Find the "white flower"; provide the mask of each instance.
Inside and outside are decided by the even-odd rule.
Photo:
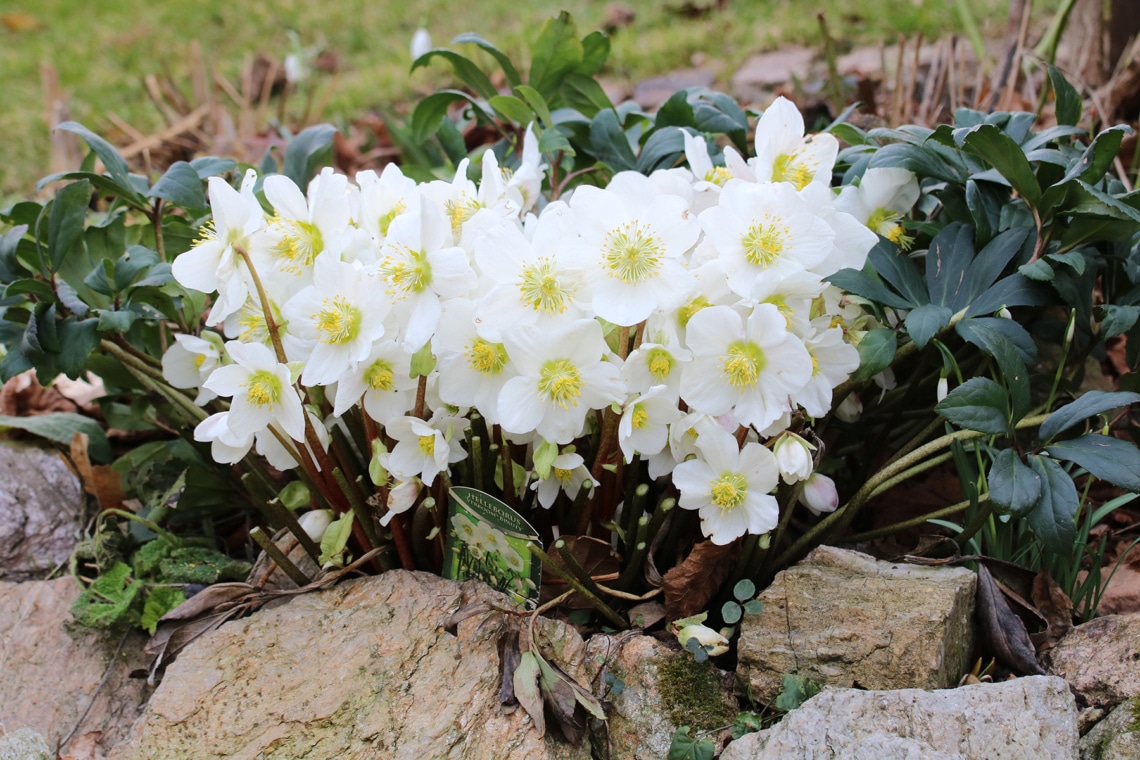
[[[813,321],[813,326],[825,328],[806,340],[805,345],[812,359],[812,375],[802,391],[795,396],[797,401],[811,417],[822,417],[830,411],[834,388],[845,381],[860,366],[859,350],[844,341],[842,328],[829,328],[830,318],[825,316]]]
[[[945,375],[941,375],[938,381],[936,391],[936,402],[940,402],[944,400],[948,394],[948,380]]]
[[[424,55],[433,48],[431,34],[425,29],[421,27],[415,31],[410,42],[409,51],[413,62]]]
[[[372,419],[384,425],[389,419],[402,416],[413,408],[418,380],[410,376],[411,357],[402,346],[394,341],[382,341],[375,344],[366,358],[348,370],[338,378],[334,404],[334,415],[340,416],[364,396],[363,404],[365,411]]]
[[[586,185],[576,189],[569,203],[579,221],[583,256],[594,263],[585,272],[591,291],[593,312],[606,321],[622,326],[632,326],[644,320],[656,309],[671,310],[680,305],[698,285],[679,260],[696,241],[700,230],[696,220],[688,211],[688,201],[677,196],[655,194],[649,179],[632,171],[617,174],[606,190]]]
[[[202,337],[179,333],[174,336],[175,341],[162,356],[162,371],[164,379],[175,388],[199,388],[220,363],[223,348],[221,338],[215,333],[208,331],[202,333]],[[195,400],[196,404],[203,405],[216,397],[213,392],[202,389]]]
[[[386,423],[385,432],[397,442],[392,451],[380,456],[381,464],[401,482],[417,478],[430,486],[440,472],[448,471],[449,464],[460,461],[466,457],[456,435],[446,436],[443,431],[416,417],[405,416],[391,419]]]
[[[476,333],[475,306],[468,299],[454,299],[444,304],[439,327],[433,339],[432,345],[437,357],[438,375],[438,392],[441,400],[457,407],[476,407],[491,426],[499,423],[498,402],[502,387],[515,373],[504,345],[487,340]]]
[[[383,243],[393,220],[414,205],[417,192],[417,186],[414,180],[404,175],[396,163],[388,163],[379,177],[372,169],[356,173],[356,181],[360,189],[360,217],[358,221],[361,227],[371,234],[379,245]]]
[[[800,191],[812,182],[830,186],[832,172],[838,151],[838,142],[833,135],[826,133],[805,137],[805,127],[802,115],[792,102],[781,96],[763,113],[756,127],[755,139],[756,157],[748,162],[759,182],[788,182]]]
[[[635,397],[626,403],[618,427],[618,442],[627,463],[631,462],[636,454],[651,456],[660,452],[668,442],[668,427],[683,416],[676,403],[676,396],[664,385],[655,385],[645,393]]]
[[[312,347],[301,380],[306,386],[330,384],[353,365],[367,358],[374,344],[384,333],[384,320],[392,305],[385,295],[378,277],[329,254],[321,254],[316,261],[313,274],[313,284],[305,287],[283,306],[282,314],[288,321],[291,333]]]
[[[211,457],[220,464],[234,464],[242,460],[253,446],[254,440],[254,433],[242,435],[234,433],[228,425],[229,412],[220,412],[212,415],[199,423],[194,429],[194,440],[201,442],[209,442],[211,446]]]
[[[463,543],[468,544],[474,544],[476,537],[475,524],[463,514],[457,513],[451,517],[450,522],[454,533],[457,539]]]
[[[314,451],[307,441],[300,441],[292,446],[285,446],[278,437],[281,431],[272,424],[268,429],[257,432],[255,440],[255,450],[274,468],[284,471],[299,467],[297,447],[303,446],[313,461],[319,466],[320,459],[316,457]],[[307,415],[323,451],[327,451],[330,440],[330,435],[326,427],[312,411],[308,411]]]
[[[836,416],[843,422],[852,423],[858,421],[861,416],[863,408],[860,398],[856,393],[850,393],[840,402],[835,411]]]
[[[717,631],[702,624],[692,624],[684,627],[676,634],[679,642],[684,648],[690,639],[696,639],[705,650],[709,656],[714,657],[728,652],[730,647],[728,639]]]
[[[804,271],[794,271],[784,278],[757,277],[749,297],[753,303],[769,303],[776,306],[785,319],[789,330],[801,336],[813,333],[810,324],[812,307],[815,300],[823,291],[826,285],[815,273]]]
[[[814,466],[813,452],[816,448],[798,435],[790,432],[783,432],[777,439],[773,447],[773,451],[782,480],[789,485],[809,478],[813,472]]]
[[[328,509],[315,509],[307,512],[299,517],[299,522],[303,530],[308,534],[311,539],[319,544],[329,526],[334,518],[333,512]]]
[[[244,277],[245,268],[235,248],[249,248],[251,236],[263,226],[264,217],[261,207],[253,192],[257,173],[250,168],[244,176],[240,192],[235,190],[221,177],[211,177],[208,182],[212,221],[200,231],[201,237],[192,248],[175,258],[171,270],[175,279],[185,287],[207,293],[218,291],[218,296],[211,308],[208,324],[218,324],[244,304],[250,289]]]
[[[292,384],[289,367],[278,362],[270,349],[260,344],[245,344],[230,340],[225,346],[227,353],[234,363],[215,370],[203,386],[219,395],[233,397],[228,420],[229,427],[238,436],[252,435],[266,428],[272,423],[277,423],[286,434],[297,441],[305,439],[305,424],[301,401]]]
[[[910,211],[921,195],[917,177],[908,170],[900,168],[871,168],[864,173],[858,185],[849,185],[843,188],[836,202],[837,209],[847,213],[876,233],[905,248],[912,242],[900,220]]]
[[[507,184],[507,194],[512,195],[517,193],[519,197],[520,213],[525,213],[533,208],[540,195],[542,183],[548,166],[541,161],[541,155],[533,128],[533,124],[529,124],[524,135],[519,166],[510,174]]]
[[[839,501],[836,486],[832,479],[819,473],[813,473],[811,477],[805,482],[797,500],[816,516],[824,512],[832,512],[836,510]]]
[[[538,501],[543,508],[548,509],[553,505],[560,491],[565,492],[571,500],[575,499],[586,481],[590,481],[594,488],[599,485],[584,465],[584,459],[577,453],[560,453],[552,463],[549,476],[532,484],[531,488],[536,491]]]
[[[719,188],[724,186],[733,176],[731,171],[726,166],[714,166],[708,150],[708,144],[703,136],[695,135],[683,130],[682,134],[684,141],[686,159],[696,181],[694,188],[698,191],[708,191],[719,192]]]
[[[423,484],[417,478],[412,478],[395,486],[390,490],[386,504],[387,512],[380,518],[380,524],[386,528],[395,515],[405,513],[414,506]]]
[[[698,510],[703,534],[719,545],[724,545],[747,533],[759,535],[772,530],[778,522],[778,506],[774,497],[768,493],[777,486],[778,474],[775,455],[759,443],[749,443],[741,450],[733,436],[719,427],[709,426],[701,430],[697,443],[702,459],[688,460],[677,465],[673,472],[673,481],[680,492],[678,503],[684,509]]]
[[[522,328],[502,335],[507,351],[519,374],[504,385],[499,398],[499,411],[502,429],[521,434],[535,431],[545,439],[560,444],[567,444],[580,434],[588,410],[602,408],[623,399],[623,388],[619,378],[619,367],[602,359],[607,351],[600,324],[592,319],[581,319],[552,331],[542,331],[532,328]]]
[[[693,361],[684,369],[681,380],[681,396],[693,410],[717,416],[732,411],[741,425],[765,428],[791,406],[793,396],[805,386],[812,376],[812,359],[801,341],[786,330],[786,321],[772,304],[758,304],[746,321],[731,307],[715,306],[702,309],[690,319],[687,328],[687,342],[694,355]]]

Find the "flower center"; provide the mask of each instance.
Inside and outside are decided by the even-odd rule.
[[[796,187],[797,191],[805,188],[813,180],[815,172],[814,167],[801,160],[797,150],[789,154],[782,154],[777,157],[773,166],[773,182],[790,182]]]
[[[654,235],[651,227],[634,222],[625,224],[608,232],[603,251],[602,265],[610,271],[610,275],[628,284],[634,284],[651,278],[657,275],[664,256],[664,245],[660,238]]]
[[[542,259],[537,263],[523,269],[518,284],[522,302],[534,310],[550,314],[561,314],[566,310],[569,298],[569,292],[563,288],[556,275],[553,264],[549,259]]]
[[[466,193],[462,193],[457,199],[445,203],[445,212],[450,222],[453,235],[457,240],[460,236],[463,224],[474,216],[482,207],[478,201],[469,197]]]
[[[725,512],[729,512],[740,506],[745,500],[747,493],[747,482],[745,477],[739,473],[725,472],[710,483],[711,502]]]
[[[905,229],[900,222],[902,215],[885,208],[879,208],[874,211],[867,220],[866,226],[906,250],[913,241],[913,237],[906,235]]]
[[[393,381],[394,377],[392,364],[386,360],[378,359],[367,368],[364,373],[364,380],[368,387],[375,391],[389,391],[394,390],[394,385]]]
[[[578,369],[570,360],[564,359],[548,360],[541,368],[538,385],[540,395],[564,409],[577,405],[583,383]]]
[[[398,256],[387,255],[379,266],[379,273],[392,285],[388,292],[394,295],[399,291],[402,296],[426,290],[432,281],[432,269],[426,252],[412,250],[406,246],[397,246]]]
[[[206,358],[206,354],[195,354],[192,360],[193,365],[196,369],[200,369],[205,362]]]
[[[727,167],[719,166],[714,166],[705,173],[704,181],[723,187],[732,177],[732,173]]]
[[[476,338],[467,351],[467,357],[470,367],[476,371],[486,376],[496,375],[500,373],[508,359],[504,344],[498,343],[493,343],[481,338]]]
[[[721,357],[720,368],[727,381],[734,387],[738,389],[750,388],[756,384],[760,373],[766,367],[766,358],[761,348],[753,342],[735,341],[729,347],[725,355]]]
[[[649,416],[647,411],[640,404],[634,408],[631,421],[633,429],[638,430],[644,429],[649,426]]]
[[[350,304],[344,296],[323,299],[321,311],[312,315],[317,330],[321,335],[320,340],[325,343],[339,345],[349,342],[355,339],[359,333],[362,319],[362,314],[360,309]]]
[[[273,372],[266,370],[259,370],[252,373],[249,378],[243,386],[246,390],[247,397],[250,402],[258,406],[272,406],[279,402],[282,391],[282,382]]]
[[[767,224],[757,222],[747,229],[741,240],[746,260],[752,265],[766,268],[772,266],[778,259],[787,246],[788,227],[770,220]]]
[[[648,352],[647,361],[649,372],[656,380],[663,381],[671,374],[675,361],[671,354],[665,348],[653,348]]]
[[[567,485],[571,483],[572,474],[572,470],[553,467],[553,474],[561,484]]]
[[[311,267],[317,255],[324,249],[322,235],[314,223],[276,217],[269,224],[281,237],[271,250],[277,258],[285,260],[288,264],[282,269],[298,274],[303,267]]]
[[[677,318],[679,326],[683,328],[686,327],[688,322],[696,313],[712,304],[704,295],[698,295],[693,300],[679,308],[677,312]]]
[[[435,435],[430,435],[420,436],[418,439],[418,448],[422,454],[429,457],[434,456],[435,442]]]
[[[381,216],[378,220],[378,225],[381,235],[386,236],[391,223],[395,218],[406,210],[406,203],[401,198],[389,212]]]

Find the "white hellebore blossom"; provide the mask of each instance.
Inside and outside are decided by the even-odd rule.
[[[174,388],[199,388],[220,363],[223,348],[220,336],[211,331],[204,331],[202,337],[185,334],[175,334],[175,341],[162,356],[162,371],[164,379]],[[202,389],[195,400],[196,405],[204,405],[216,396],[210,391]]]
[[[227,353],[234,363],[215,370],[203,387],[222,396],[233,396],[227,425],[238,436],[250,436],[265,429],[272,423],[276,423],[290,437],[298,441],[305,439],[305,424],[301,400],[293,386],[290,370],[285,364],[279,363],[271,350],[262,344],[245,344],[230,340],[225,346]]]
[[[825,512],[834,512],[837,508],[839,502],[836,485],[832,479],[819,473],[813,473],[811,477],[805,482],[798,497],[798,501],[814,514],[818,515]]]
[[[459,298],[444,303],[439,327],[433,339],[432,346],[437,358],[438,373],[438,392],[441,400],[456,407],[476,407],[491,426],[499,423],[498,402],[502,387],[515,373],[503,344],[490,341],[476,334],[475,305],[470,300]]]
[[[341,416],[363,397],[364,411],[375,421],[385,425],[389,419],[402,416],[413,408],[418,380],[410,376],[411,356],[398,342],[388,340],[375,343],[368,356],[342,374],[338,380],[334,404],[334,415]]]
[[[677,504],[683,508],[699,511],[702,532],[717,545],[724,545],[747,533],[757,535],[768,532],[776,526],[778,518],[778,504],[770,493],[776,486],[779,478],[775,455],[759,443],[748,443],[740,450],[734,436],[718,426],[705,426],[701,430],[696,444],[702,458],[682,462],[673,470],[673,481],[681,493]]]
[[[782,480],[789,485],[809,478],[814,470],[813,452],[816,448],[797,434],[785,431],[777,439],[773,447],[773,451]]]
[[[912,239],[906,234],[900,220],[910,211],[920,196],[920,187],[916,176],[908,169],[892,168],[871,168],[865,172],[858,186],[850,185],[844,187],[836,201],[836,208],[847,213],[876,233],[907,249]]]
[[[447,472],[450,464],[460,461],[467,456],[459,444],[460,436],[452,435],[449,439],[442,430],[437,429],[428,422],[415,417],[405,416],[389,420],[385,427],[386,433],[397,442],[392,451],[380,456],[381,464],[400,481],[408,481],[417,477],[430,486],[440,472]]]
[[[599,485],[585,466],[585,461],[581,455],[571,452],[560,454],[553,460],[549,476],[532,484],[531,488],[536,491],[538,502],[543,508],[548,509],[553,505],[560,491],[564,491],[571,500],[576,498],[585,482],[590,481],[593,488]]]
[[[668,442],[668,426],[676,422],[683,416],[677,405],[677,398],[666,385],[655,385],[645,393],[634,397],[626,403],[618,428],[618,443],[627,463],[632,462],[635,455],[652,456],[662,451]]]
[[[832,170],[838,154],[838,141],[832,134],[823,133],[805,137],[805,124],[799,109],[789,100],[781,96],[764,112],[757,124],[755,136],[756,157],[748,161],[758,182],[788,182],[800,191],[813,182],[826,186],[830,185]]]

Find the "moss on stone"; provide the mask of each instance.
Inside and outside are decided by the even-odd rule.
[[[718,670],[709,662],[698,663],[686,654],[673,657],[665,658],[658,666],[659,685],[661,696],[672,723],[676,726],[688,725],[695,731],[710,730],[727,725],[733,721],[734,714],[726,703],[722,690],[722,680]]]
[[[1133,697],[1127,703],[1131,718],[1127,730],[1134,733],[1140,732],[1140,697]]]

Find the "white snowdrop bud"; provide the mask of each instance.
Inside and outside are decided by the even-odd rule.
[[[836,416],[841,420],[845,422],[852,423],[856,421],[860,418],[862,411],[862,404],[857,394],[851,393],[839,405],[835,411]]]
[[[946,376],[940,376],[938,381],[936,393],[936,401],[940,402],[946,398],[948,394],[948,380]]]
[[[430,33],[425,28],[420,28],[413,34],[410,45],[410,53],[413,61],[417,59],[428,52],[432,49],[432,41]]]

